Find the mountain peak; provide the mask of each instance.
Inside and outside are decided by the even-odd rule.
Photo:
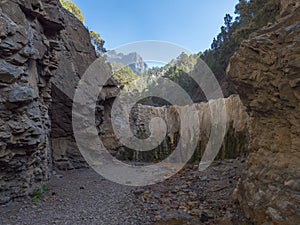
[[[148,66],[143,60],[141,56],[136,52],[132,52],[128,54],[118,53],[117,51],[113,50],[106,52],[105,56],[108,62],[113,63],[117,63],[126,66],[128,65],[134,73],[139,74],[140,74],[144,73],[148,71]]]

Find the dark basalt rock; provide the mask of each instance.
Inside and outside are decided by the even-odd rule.
[[[9,92],[8,101],[10,103],[25,103],[33,101],[33,95],[32,91],[29,87],[23,86],[17,86]]]
[[[72,101],[77,84],[86,69],[96,58],[96,53],[90,41],[89,32],[84,26],[74,15],[63,9],[58,0],[22,0],[6,1],[0,0],[0,182],[0,204],[7,202],[14,198],[30,194],[34,189],[37,183],[48,179],[54,166],[69,169],[86,166],[85,162],[77,148],[73,135],[71,123]],[[57,142],[63,143],[65,149],[61,149]],[[100,123],[104,120],[99,118]]]
[[[23,72],[24,72],[22,68],[19,67],[6,62],[7,61],[1,60],[0,61],[0,82],[10,84],[15,82],[20,76]]]

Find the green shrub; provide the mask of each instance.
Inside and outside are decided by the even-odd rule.
[[[36,187],[35,188],[32,194],[32,200],[34,204],[38,204],[42,197],[45,192],[48,191],[48,187],[44,184],[42,184]]]

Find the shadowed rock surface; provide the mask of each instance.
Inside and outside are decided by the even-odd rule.
[[[0,203],[4,203],[13,198],[28,195],[34,188],[34,184],[48,179],[53,161],[56,166],[63,169],[82,167],[83,159],[74,142],[71,124],[71,107],[75,88],[80,78],[89,65],[97,58],[90,40],[89,32],[75,16],[63,9],[57,0],[40,1],[36,0],[5,1],[1,0],[0,21],[0,160]],[[113,87],[115,82],[110,82]],[[105,102],[105,98],[100,101]]]
[[[71,122],[71,110],[75,87],[88,66],[97,58],[87,30],[73,15],[62,8],[57,0],[16,0],[12,1],[0,0],[1,5],[0,14],[0,205],[22,196],[30,195],[41,182],[49,179],[53,166],[59,169],[72,169],[87,166],[78,150],[73,137]],[[300,2],[295,0],[282,0],[283,11],[277,22],[251,35],[250,40],[244,41],[238,53],[232,58],[228,71],[231,81],[237,90],[250,115],[249,119],[238,97],[232,96],[226,100],[228,109],[228,132],[223,147],[231,149],[239,153],[246,143],[240,139],[239,133],[244,134],[247,121],[250,138],[249,148],[251,152],[246,167],[234,195],[247,216],[257,224],[300,224],[300,139],[300,56]],[[128,223],[144,224],[153,222],[153,215],[158,219],[169,219],[169,213],[163,210],[172,202],[182,214],[196,215],[196,224],[204,218],[212,216],[198,210],[201,206],[201,202],[192,202],[195,190],[185,192],[181,195],[178,189],[191,188],[191,186],[165,188],[158,185],[135,193],[139,196],[143,206],[139,207],[128,202],[135,199],[131,188],[118,186],[104,180],[89,169],[81,171],[69,171],[64,173],[67,179],[54,177],[49,186],[55,191],[45,196],[45,211],[39,211],[30,203],[23,209],[23,202],[15,204],[23,218],[8,213],[15,209],[4,206],[0,212],[12,217],[1,216],[0,220],[2,224],[14,223],[16,218],[20,224],[33,222],[44,223],[49,222],[47,208],[57,223],[69,221],[89,223],[89,219],[96,224],[100,219],[120,224],[124,214]],[[187,181],[197,185],[193,188],[198,192],[207,190],[201,189],[202,179],[213,184],[209,186],[210,196],[206,206],[209,207],[223,197],[213,194],[227,189],[225,204],[233,205],[229,197],[243,166],[230,165],[231,170],[223,166],[213,182],[192,169],[187,176],[180,177],[179,181]],[[159,108],[143,106],[138,106],[132,126],[140,136],[147,135],[147,121],[153,116],[158,114],[170,121],[165,146],[159,150],[163,154],[149,160],[159,160],[167,155],[162,151],[169,150],[168,143],[175,143],[178,130],[178,116],[174,113],[176,106]],[[110,150],[117,149],[113,154],[125,159],[144,160],[143,156],[133,153],[128,157],[121,152],[109,124],[102,121],[110,119],[109,111],[116,93],[115,82],[109,81],[100,96],[97,114],[97,125]],[[201,138],[205,144],[210,133],[210,116],[208,103],[199,103],[198,107],[202,125]],[[89,183],[91,189],[80,185],[78,190],[87,190],[91,192],[78,194],[77,181]],[[141,216],[149,209],[158,212],[142,218],[131,218],[130,215]],[[232,221],[231,210],[222,210],[220,215],[229,217],[229,225]],[[117,214],[132,206],[135,211]],[[61,209],[63,219],[57,218],[57,209]],[[75,206],[83,202],[88,210]],[[111,211],[107,210],[112,203],[116,209]],[[225,183],[217,183],[226,175]],[[108,73],[111,68],[102,62]],[[213,210],[220,210],[219,202]],[[161,208],[157,203],[165,200]],[[98,196],[100,188],[106,189]],[[177,179],[165,182],[177,183]],[[175,199],[184,199],[177,204]],[[202,143],[198,151],[202,154]],[[162,197],[161,193],[169,194]],[[139,65],[144,68],[142,61]],[[93,199],[86,199],[87,195]],[[203,199],[202,206],[206,204]]]
[[[278,22],[257,32],[248,40],[243,42],[240,49],[231,60],[228,70],[230,79],[240,95],[241,99],[250,115],[249,130],[250,138],[249,149],[251,153],[247,161],[246,169],[239,184],[234,196],[239,201],[247,216],[251,218],[256,224],[300,224],[300,213],[299,209],[300,201],[300,100],[300,11],[299,1],[282,1],[283,9],[281,17]]]

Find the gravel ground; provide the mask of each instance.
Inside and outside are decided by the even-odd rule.
[[[242,170],[244,166],[244,159],[228,160],[216,162],[204,172],[199,172],[195,165],[189,165],[178,174],[162,183],[142,188],[138,188],[119,185],[106,180],[91,169],[84,169],[68,171],[60,171],[59,175],[53,176],[47,184],[47,192],[43,194],[39,203],[34,204],[31,198],[16,200],[5,206],[0,206],[0,224],[72,224],[97,224],[101,225],[134,224],[237,224],[249,224],[236,207],[231,198],[232,193]]]
[[[33,204],[31,198],[21,202],[13,202],[6,206],[1,207],[0,218],[0,224],[73,224],[147,224],[151,224],[151,221],[143,211],[142,207],[136,204],[137,198],[133,193],[134,188],[116,184],[106,180],[96,173],[91,169],[82,169],[63,172],[58,172],[63,176],[53,176],[47,185],[48,191],[42,196],[42,200],[37,205]]]

